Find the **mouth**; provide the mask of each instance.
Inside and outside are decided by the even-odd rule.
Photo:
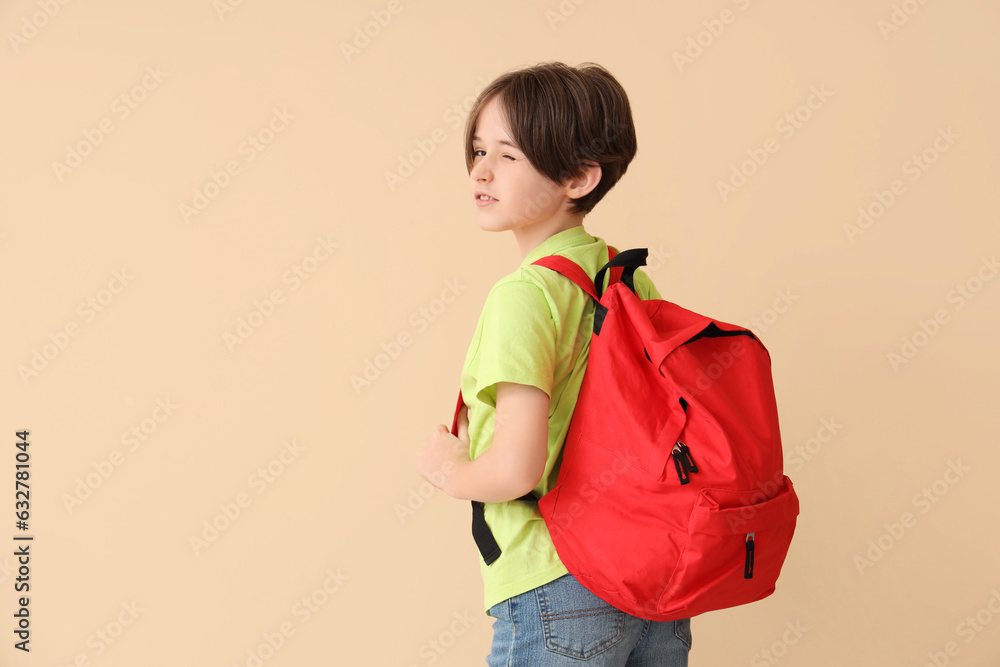
[[[479,192],[474,193],[474,202],[476,206],[487,206],[498,201],[498,200],[485,193]]]

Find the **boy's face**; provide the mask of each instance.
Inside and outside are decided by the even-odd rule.
[[[483,108],[477,121],[473,143],[474,157],[470,177],[470,186],[480,228],[486,231],[506,231],[553,222],[565,216],[565,204],[569,201],[564,189],[537,171],[530,163],[508,132],[506,120],[495,97]]]

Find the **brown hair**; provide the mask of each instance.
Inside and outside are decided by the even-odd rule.
[[[586,164],[597,163],[601,168],[601,180],[590,193],[572,201],[571,213],[588,213],[621,178],[637,151],[635,131],[627,95],[621,85],[605,68],[593,63],[584,63],[574,68],[560,62],[548,62],[502,74],[482,91],[471,110],[466,124],[465,149],[467,169],[471,173],[474,157],[472,138],[482,109],[495,97],[507,120],[512,137],[534,168],[557,184],[581,175]]]

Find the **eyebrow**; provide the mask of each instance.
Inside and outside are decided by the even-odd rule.
[[[500,144],[508,146],[519,150],[519,147],[515,144],[502,139],[497,142]],[[478,142],[482,143],[482,139],[477,135],[472,136],[472,142]]]

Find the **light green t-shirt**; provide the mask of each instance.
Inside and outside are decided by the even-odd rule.
[[[596,302],[573,282],[553,270],[530,264],[543,256],[558,254],[573,260],[592,277],[608,260],[607,244],[601,239],[591,236],[581,225],[551,236],[528,254],[518,269],[500,279],[489,292],[463,367],[461,389],[469,411],[470,457],[475,459],[492,444],[495,415],[497,382],[511,382],[539,387],[550,397],[548,451],[543,475],[534,492],[538,497],[548,492],[556,482],[560,457],[584,375],[592,332]],[[485,518],[503,552],[489,567],[480,559],[485,589],[485,606],[487,613],[493,605],[554,580],[568,572],[556,552],[538,508],[524,501],[485,504]],[[638,296],[643,299],[662,299],[645,272],[636,270],[634,282]]]

